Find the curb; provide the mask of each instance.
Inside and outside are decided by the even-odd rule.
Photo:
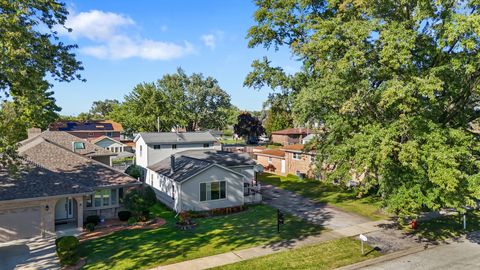
[[[360,269],[365,267],[372,266],[376,264],[388,261],[406,256],[424,251],[428,249],[432,249],[438,247],[439,245],[428,246],[418,245],[413,247],[388,254],[372,259],[353,264],[334,269],[337,270],[353,270]]]

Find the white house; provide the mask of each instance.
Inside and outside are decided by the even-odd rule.
[[[168,206],[178,212],[191,210],[198,211],[238,206],[249,203],[262,201],[259,191],[259,187],[256,182],[256,164],[248,154],[231,153],[214,149],[215,138],[209,132],[192,132],[188,133],[140,133],[135,139],[137,164],[145,169],[145,183],[153,187],[159,199]]]

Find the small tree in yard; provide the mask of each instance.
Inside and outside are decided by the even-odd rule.
[[[140,220],[147,220],[149,217],[150,206],[151,208],[157,201],[155,193],[151,187],[147,186],[147,187],[140,189],[135,189],[127,193],[125,197],[123,202],[124,206],[134,214]]]
[[[250,113],[241,113],[237,118],[238,123],[234,125],[234,132],[240,137],[244,138],[247,143],[258,143],[258,137],[265,134],[265,130],[261,122],[258,118],[253,117]]]

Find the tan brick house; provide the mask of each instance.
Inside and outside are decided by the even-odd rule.
[[[57,133],[57,134],[38,135],[21,142],[18,151],[21,160],[18,173],[14,174],[5,167],[0,166],[0,243],[8,241],[39,236],[53,235],[58,228],[75,227],[82,227],[85,216],[96,214],[107,218],[113,217],[121,206],[120,200],[123,195],[124,189],[133,187],[142,184],[135,179],[108,166],[94,159],[91,153],[86,149],[96,149],[87,142],[77,139],[68,143],[69,147],[64,147],[65,140],[70,135]]]
[[[278,149],[266,149],[262,151],[255,153],[256,157],[257,163],[264,167],[264,171],[282,175],[286,174],[286,170],[285,151]]]
[[[302,128],[290,128],[286,129],[272,132],[271,138],[273,143],[279,143],[285,146],[288,145],[297,144],[301,143],[303,138],[312,133],[310,129]]]
[[[286,174],[291,174],[298,175],[303,177],[314,178],[315,176],[315,153],[312,151],[304,151],[304,145],[300,144],[296,144],[292,145],[288,145],[281,148],[285,153]]]

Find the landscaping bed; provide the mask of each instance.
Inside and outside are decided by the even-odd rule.
[[[287,190],[294,192],[315,202],[331,204],[345,211],[357,214],[368,218],[372,220],[379,220],[389,218],[381,209],[381,203],[379,199],[371,196],[361,198],[357,198],[355,193],[351,191],[342,189],[338,186],[332,184],[328,184],[317,180],[303,179],[293,175],[284,176],[268,173],[262,173],[257,176],[257,180],[261,182],[263,185],[268,184]]]
[[[108,235],[112,233],[121,231],[125,230],[140,229],[154,229],[164,225],[167,222],[161,218],[156,218],[147,222],[138,222],[134,224],[129,225],[127,221],[122,221],[115,219],[106,220],[104,224],[98,225],[96,226],[94,231],[90,232],[86,230],[81,233],[79,236],[80,243],[81,242],[94,239]]]

